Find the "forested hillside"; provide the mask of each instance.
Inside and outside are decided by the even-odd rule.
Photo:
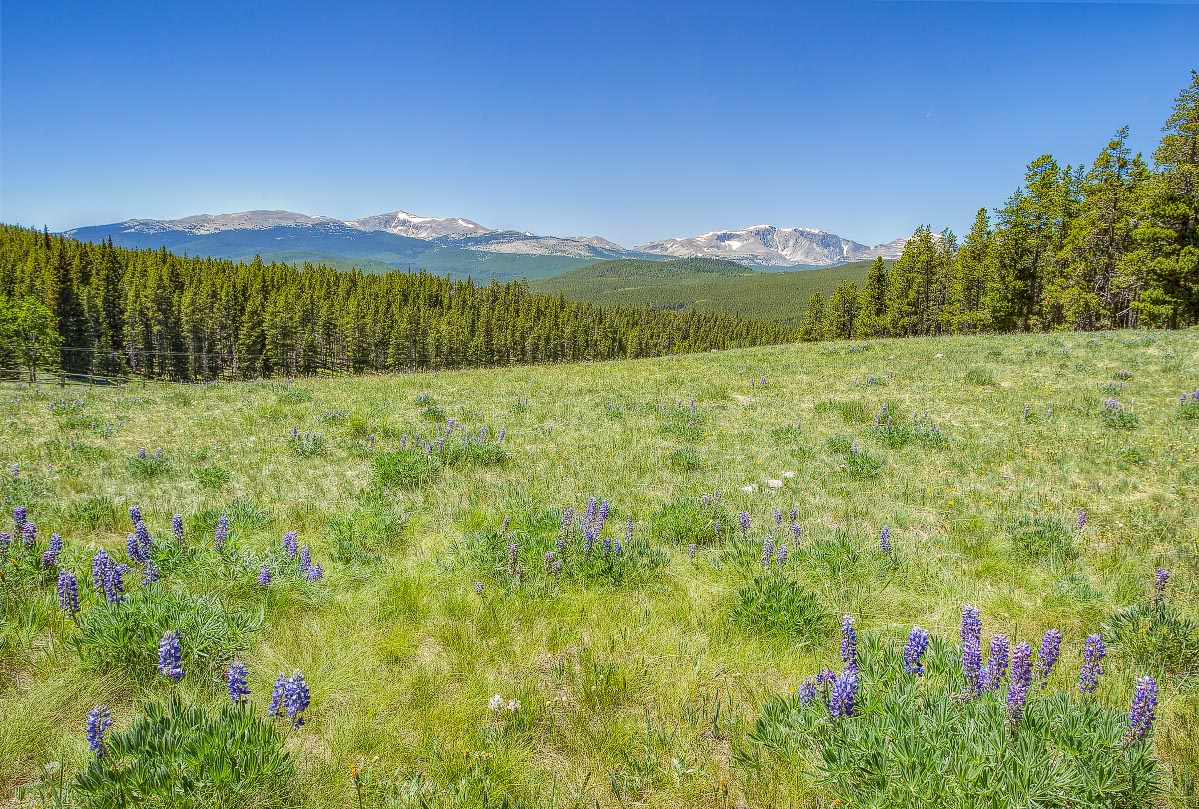
[[[714,314],[676,314],[632,307],[608,308],[530,293],[525,281],[480,285],[427,274],[342,272],[323,267],[180,257],[163,250],[133,251],[12,227],[0,227],[0,297],[41,302],[61,346],[61,367],[70,373],[133,373],[172,378],[308,374],[326,371],[362,372],[649,356],[783,342],[795,336],[789,328]]]
[[[807,302],[815,292],[827,297],[844,281],[862,282],[871,262],[856,262],[828,268],[762,272],[729,261],[700,258],[687,258],[661,262],[625,259],[603,262],[532,283],[532,290],[604,305],[648,306],[676,311],[712,312],[790,323],[799,321]]]

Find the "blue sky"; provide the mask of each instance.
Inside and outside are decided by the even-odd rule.
[[[966,229],[978,207],[999,205],[1020,181],[1025,164],[1046,151],[1071,164],[1091,160],[1119,125],[1131,125],[1133,147],[1151,153],[1174,98],[1198,63],[1199,6],[1194,3],[1076,2],[584,3],[225,3],[74,3],[4,0],[0,70],[0,220],[55,229],[123,220],[275,208],[350,218],[397,209],[555,235],[602,235],[624,244],[761,223],[818,227],[870,244],[908,234],[920,223]]]

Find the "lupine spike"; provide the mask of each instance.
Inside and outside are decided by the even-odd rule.
[[[1037,676],[1043,688],[1054,666],[1059,657],[1062,640],[1062,635],[1059,630],[1052,628],[1045,632],[1040,649],[1037,667]]]
[[[961,626],[962,650],[962,664],[967,684],[968,691],[976,695],[981,689],[982,684],[981,659],[981,638],[982,626],[978,609],[968,604],[963,608]]]
[[[96,705],[88,715],[86,729],[87,740],[91,751],[95,753],[98,759],[104,755],[104,737],[106,730],[113,725],[109,708],[105,705]]]
[[[178,680],[185,676],[181,666],[181,645],[178,630],[168,630],[161,639],[158,648],[158,671],[169,679]]]
[[[1079,679],[1079,690],[1085,694],[1093,694],[1098,685],[1098,679],[1104,672],[1102,662],[1106,655],[1106,647],[1101,634],[1093,634],[1087,637],[1084,647],[1084,660]]]
[[[843,661],[846,665],[855,667],[858,665],[856,632],[854,626],[854,619],[849,615],[844,615],[842,622],[842,632],[841,655]]]
[[[918,626],[913,626],[903,653],[903,664],[905,673],[923,677],[924,671],[922,658],[927,650],[929,642],[929,632]]]
[[[67,616],[73,618],[80,611],[77,580],[71,570],[63,569],[58,574],[57,589],[60,606]]]
[[[235,660],[230,665],[226,674],[226,680],[229,699],[236,704],[246,703],[250,694],[250,690],[247,684],[248,671],[241,661]]]
[[[1012,674],[1006,702],[1009,722],[1014,726],[1023,717],[1024,709],[1032,679],[1031,656],[1031,648],[1027,642],[1020,642],[1015,648],[1012,657]]]
[[[1157,681],[1151,676],[1137,678],[1136,687],[1129,714],[1126,741],[1136,741],[1143,740],[1151,728],[1154,721],[1158,699]]]

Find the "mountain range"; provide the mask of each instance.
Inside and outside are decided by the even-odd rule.
[[[662,259],[696,257],[728,259],[752,267],[779,269],[821,267],[876,257],[895,258],[901,253],[906,238],[871,247],[821,230],[760,225],[740,230],[719,230],[691,237],[663,239],[629,249],[598,236],[544,236],[527,232],[493,229],[461,217],[429,217],[398,211],[348,220],[283,211],[260,210],[218,215],[204,214],[171,220],[139,219],[67,230],[65,235],[95,243],[110,237],[117,246],[133,248],[166,247],[174,252],[245,260],[253,257],[294,263],[313,261],[344,267],[354,265],[373,272],[406,267],[479,278],[545,278],[602,260],[621,258]]]

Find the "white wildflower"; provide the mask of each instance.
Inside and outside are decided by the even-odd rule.
[[[496,694],[490,698],[488,705],[489,709],[494,712],[498,712],[503,710],[505,706],[505,699],[500,695]]]

